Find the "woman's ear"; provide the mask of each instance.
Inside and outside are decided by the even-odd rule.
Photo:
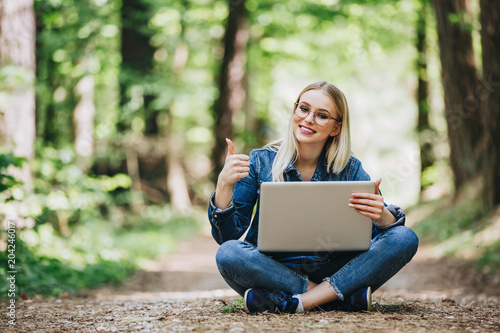
[[[334,137],[338,135],[339,134],[340,134],[342,127],[342,122],[339,122],[337,126],[334,128],[330,134],[331,137]]]

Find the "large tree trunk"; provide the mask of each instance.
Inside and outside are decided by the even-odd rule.
[[[145,30],[148,25],[151,10],[145,0],[122,0],[121,21],[122,21],[121,38],[122,42],[121,47],[122,62],[120,79],[121,101],[121,107],[129,102],[127,92],[129,85],[142,82],[142,79],[151,73],[153,65],[153,59],[155,48],[150,44],[150,40],[152,33],[148,34]],[[155,97],[144,93],[143,100],[143,117],[147,126],[146,130],[151,132],[156,130],[156,125],[150,123],[151,119],[155,119],[156,113],[149,111],[149,104]],[[130,128],[129,122],[119,122],[117,127],[121,132]],[[149,113],[154,113],[153,117]]]
[[[485,151],[483,159],[483,176],[484,182],[483,197],[485,205],[488,209],[496,205],[500,204],[500,60],[500,7],[498,1],[492,0],[480,0],[481,41],[482,45],[483,77],[477,96],[482,102],[482,113],[484,128],[484,143]]]
[[[480,168],[481,138],[483,130],[479,109],[479,101],[475,95],[475,91],[478,84],[471,37],[470,28],[466,26],[466,19],[469,12],[466,0],[434,0],[437,24],[445,102],[445,115],[448,127],[448,136],[450,148],[450,162],[454,177],[455,189],[459,190],[467,181],[475,177]]]
[[[33,80],[35,72],[35,19],[33,7],[33,0],[0,0],[0,66],[10,65],[17,67],[16,73],[23,73],[27,80],[26,84],[10,91],[7,104],[3,109],[0,104],[0,138],[4,147],[9,147],[16,156],[32,159],[34,155],[35,125],[35,95],[33,85]],[[14,219],[18,227],[33,226],[34,222],[32,219],[24,220],[19,219],[19,213],[22,208],[22,203],[16,203],[9,206],[10,210],[7,215],[7,219]],[[23,182],[26,193],[32,190],[32,178],[30,168],[25,164],[22,170],[13,170],[9,172],[15,177]]]
[[[142,0],[122,0],[121,21],[122,21],[121,38],[121,51],[122,61],[120,79],[121,108],[125,108],[129,100],[127,93],[131,84],[141,83],[143,78],[151,73],[153,64],[153,57],[155,49],[149,43],[151,36],[144,29],[148,26],[148,22],[150,18],[150,9],[146,1]],[[132,197],[131,206],[135,212],[140,212],[144,205],[140,173],[141,162],[138,152],[134,147],[127,151],[126,157],[127,171],[132,180],[131,193]],[[148,105],[153,98],[145,93],[143,96],[143,103],[142,114],[136,114],[146,120]],[[119,122],[117,126],[120,132],[130,131],[130,119],[126,119]]]
[[[418,13],[417,26],[417,41],[416,46],[418,54],[417,62],[416,66],[418,79],[417,94],[418,116],[417,127],[420,149],[421,173],[421,191],[432,184],[427,182],[429,181],[424,179],[425,171],[429,168],[433,166],[435,160],[432,148],[435,135],[435,133],[431,127],[429,120],[429,113],[430,109],[428,97],[427,60],[426,29],[428,0],[421,0],[422,8]]]
[[[33,77],[35,73],[35,21],[33,7],[33,0],[19,0],[15,1],[5,0],[0,0],[0,66],[8,65],[19,66],[21,71],[26,69]],[[11,92],[7,108],[0,111],[3,115],[1,120],[2,126],[1,131],[6,144],[11,147],[15,155],[31,159],[34,155],[35,121],[35,96],[33,86],[30,84],[17,90]]]
[[[214,131],[215,143],[212,154],[213,161],[215,166],[214,171],[214,176],[217,177],[223,166],[226,154],[226,143],[225,138],[232,138],[233,134],[232,123],[232,119],[234,112],[244,106],[246,97],[244,82],[246,62],[246,55],[245,50],[249,35],[245,25],[246,13],[245,0],[239,1],[230,1],[229,13],[224,40],[224,55],[219,78],[219,96],[214,105],[215,123]]]
[[[183,136],[178,129],[175,117],[172,113],[172,108],[175,107],[176,100],[173,97],[168,110],[168,122],[164,132],[167,139],[167,149],[165,162],[167,171],[167,188],[171,204],[175,212],[182,214],[189,213],[192,209],[192,204],[189,193],[189,186],[186,180],[185,169],[183,164],[185,141]],[[179,37],[179,41],[174,52],[172,67],[172,82],[174,87],[181,84],[180,76],[185,69],[189,56],[189,51],[188,46],[185,41],[185,34],[186,26],[184,20],[181,20],[181,32]],[[184,12],[188,11],[188,2],[183,0]]]

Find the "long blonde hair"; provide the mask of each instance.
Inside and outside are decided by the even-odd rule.
[[[300,97],[306,92],[310,90],[320,90],[330,96],[336,108],[342,122],[341,132],[334,137],[330,137],[325,144],[326,146],[326,155],[329,172],[339,173],[344,169],[348,162],[351,154],[351,149],[349,119],[348,105],[345,97],[341,90],[329,83],[322,81],[311,84],[304,88],[297,98],[296,103],[300,102]],[[277,149],[277,154],[273,163],[272,170],[272,178],[274,182],[280,182],[284,181],[284,173],[291,162],[295,162],[299,157],[298,143],[293,131],[293,112],[289,121],[286,137],[283,138],[266,145]],[[295,107],[292,111],[295,112]]]

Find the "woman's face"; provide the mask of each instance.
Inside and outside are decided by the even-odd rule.
[[[330,114],[331,117],[338,119],[340,118],[333,101],[329,96],[321,90],[309,90],[302,94],[298,103],[297,108],[302,108],[302,112],[309,110],[309,114],[304,118],[299,117],[294,111],[293,118],[293,131],[299,144],[317,144],[323,146],[329,137],[338,135],[341,130],[341,123],[333,119],[331,119],[326,125],[321,126],[316,123],[314,113],[326,111]]]

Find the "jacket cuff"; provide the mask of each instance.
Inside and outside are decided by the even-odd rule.
[[[227,208],[225,209],[221,209],[215,206],[214,202],[215,192],[213,192],[209,200],[210,210],[210,215],[214,221],[221,221],[229,217],[234,214],[234,197],[232,197],[230,202]]]
[[[391,204],[384,207],[394,216],[396,220],[397,221],[389,225],[383,226],[381,226],[375,223],[374,224],[378,229],[382,230],[386,230],[392,228],[396,226],[403,225],[405,224],[405,215],[400,207]]]

